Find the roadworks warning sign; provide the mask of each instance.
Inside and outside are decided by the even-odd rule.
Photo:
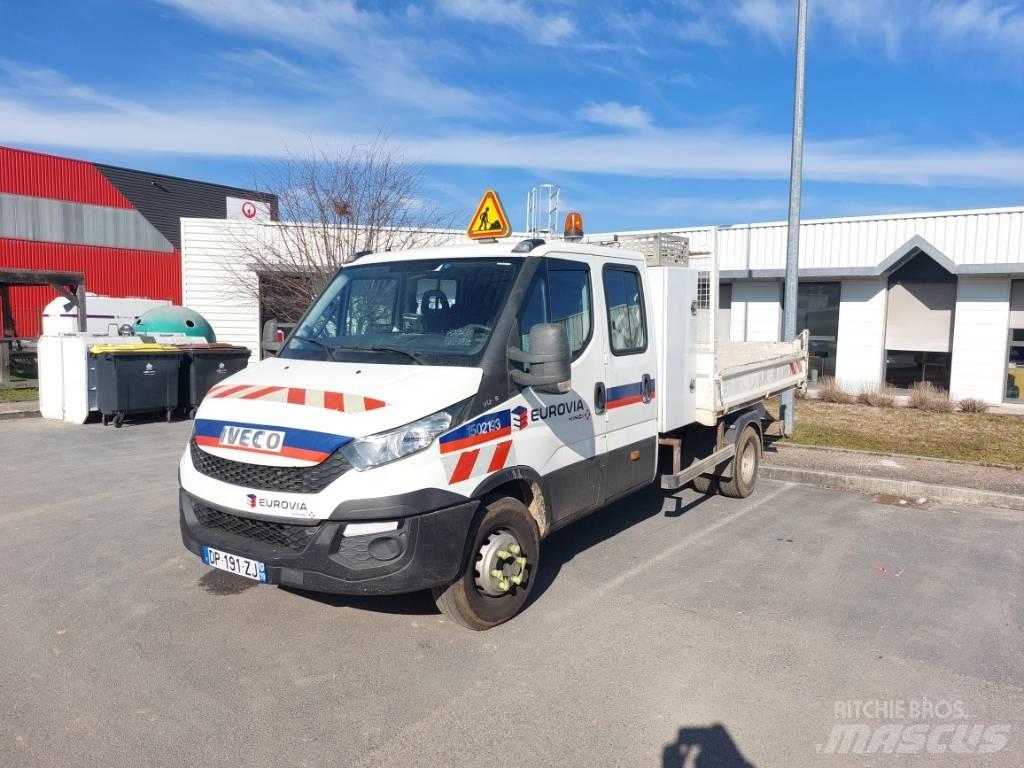
[[[484,194],[466,230],[467,237],[474,240],[506,237],[512,232],[507,215],[496,192],[492,189],[488,189]]]

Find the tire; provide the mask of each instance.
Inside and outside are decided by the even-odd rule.
[[[124,412],[119,412],[114,415],[113,421],[114,427],[120,429],[123,425],[125,417]]]
[[[437,607],[444,615],[463,627],[477,631],[489,629],[513,618],[524,606],[534,582],[539,565],[540,541],[537,527],[525,505],[517,499],[503,496],[489,499],[470,531],[463,569],[456,581],[448,586],[435,588],[432,592]],[[499,557],[496,553],[513,554],[506,547],[513,541],[520,551],[516,557],[525,558],[525,566],[514,559]],[[500,570],[494,565],[500,565],[507,577],[502,583],[482,570]],[[514,583],[517,576],[521,578],[521,583]]]
[[[695,491],[704,494],[717,494],[719,490],[719,478],[706,475],[699,475],[691,481]]]
[[[746,498],[751,495],[756,484],[761,450],[761,440],[759,432],[755,427],[748,425],[741,434],[737,442],[732,477],[720,480],[720,490],[723,495],[733,498]]]

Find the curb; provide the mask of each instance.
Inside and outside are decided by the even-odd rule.
[[[772,446],[777,454],[780,448],[783,451],[790,448],[824,452],[836,452],[864,456],[918,460],[1002,469],[1018,471],[1023,468],[1014,465],[991,462],[944,458],[914,454],[875,451],[798,443],[773,437],[769,443],[766,439],[766,453],[768,446]]]
[[[0,421],[16,420],[21,419],[42,417],[39,410],[17,410],[15,411],[0,411]]]
[[[945,503],[985,506],[1024,511],[1024,496],[957,487],[931,484],[921,482],[859,475],[833,473],[761,464],[760,474],[767,479],[805,484],[871,494],[887,494],[904,497],[922,497]]]

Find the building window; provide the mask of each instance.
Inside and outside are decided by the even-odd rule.
[[[929,382],[942,389],[948,389],[950,377],[951,354],[947,352],[921,352],[897,350],[886,350],[886,384],[902,389],[908,389],[921,382]]]
[[[840,298],[840,283],[800,283],[798,287],[798,301],[796,326],[798,333],[806,328],[809,332],[809,375],[812,382],[823,376],[834,376],[836,369],[836,356]]]
[[[1005,399],[1010,400],[1024,402],[1024,279],[1012,282],[1010,310],[1009,346],[1005,387]]]
[[[942,389],[949,389],[951,350],[957,285],[955,277],[927,255],[920,252],[890,276],[887,299],[886,332],[886,383],[897,388],[908,388],[919,382],[929,382]]]

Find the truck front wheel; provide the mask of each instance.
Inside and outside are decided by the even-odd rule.
[[[751,495],[755,486],[758,472],[761,449],[761,437],[756,427],[748,425],[743,431],[737,441],[732,477],[720,480],[720,490],[723,495],[734,498],[745,498]]]
[[[521,610],[533,585],[539,564],[540,539],[536,525],[525,505],[518,499],[502,496],[489,499],[471,532],[464,570],[453,584],[433,589],[433,596],[438,609],[446,616],[462,626],[474,630],[485,630],[509,620]]]

